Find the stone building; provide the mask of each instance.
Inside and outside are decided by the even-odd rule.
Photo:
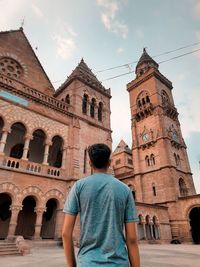
[[[54,89],[22,29],[12,31],[0,32],[0,240],[17,235],[21,235],[25,238],[34,239],[49,239],[60,238],[63,219],[62,209],[67,193],[75,180],[87,175],[91,174],[87,153],[87,147],[96,142],[104,142],[111,147],[110,110],[110,89],[105,89],[85,63],[83,59],[58,90]]]
[[[172,83],[163,75],[159,71],[159,66],[147,53],[144,48],[143,53],[137,64],[135,72],[136,78],[127,85],[127,89],[129,93],[132,125],[132,151],[122,140],[114,152],[112,158],[112,166],[117,177],[131,187],[135,198],[139,216],[138,233],[139,240],[143,242],[155,242],[159,240],[166,242],[177,239],[183,242],[189,242],[200,243],[200,195],[196,194],[187,154],[186,147],[181,131],[177,110],[174,104],[172,92]]]
[[[21,27],[19,30],[0,32],[0,239],[10,238],[18,234],[28,239],[60,239],[63,216],[62,210],[66,196],[71,187],[76,180],[91,174],[87,153],[87,149],[90,144],[102,142],[112,146],[110,122],[110,89],[105,89],[85,63],[83,59],[60,87],[55,90],[33,50]],[[140,242],[169,242],[173,239],[200,243],[200,196],[196,195],[186,151],[186,147],[181,132],[178,114],[173,101],[171,82],[159,72],[158,64],[144,51],[136,67],[136,78],[127,85],[130,98],[133,146],[131,150],[122,139],[112,156],[112,166],[116,177],[128,185],[132,190],[138,210],[139,220],[137,229]],[[78,226],[76,232],[76,239],[78,235]]]

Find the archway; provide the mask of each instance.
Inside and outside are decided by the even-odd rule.
[[[0,193],[0,239],[5,239],[7,236],[9,228],[9,226],[11,215],[10,207],[12,202],[11,197],[6,193]]]
[[[18,122],[16,123],[14,123],[11,128],[11,132],[8,135],[7,141],[5,147],[5,154],[8,156],[20,159],[22,157],[23,153],[24,143],[24,139],[26,131],[26,129],[24,125],[22,123]]]
[[[143,219],[142,215],[137,216],[139,217],[139,221],[137,226],[138,228],[138,239],[140,240],[144,240],[145,238],[145,236],[143,224]]]
[[[57,200],[53,199],[49,199],[46,204],[46,212],[43,213],[42,225],[41,232],[41,237],[44,239],[54,239],[55,233],[56,218],[57,210]]]
[[[45,141],[46,137],[45,133],[42,130],[38,129],[39,130],[35,130],[33,134],[33,138],[30,142],[29,155],[29,160],[36,163],[42,163],[44,158]]]
[[[156,216],[153,217],[153,223],[152,228],[153,232],[152,230],[153,234],[153,238],[157,240],[160,239],[160,235],[159,231],[158,220]]]
[[[36,206],[36,202],[33,196],[28,196],[22,201],[23,208],[19,213],[17,223],[16,232],[15,230],[15,235],[20,235],[24,237],[24,238],[31,239],[33,236],[35,232],[36,212],[35,214],[34,210]]]
[[[59,136],[54,136],[52,139],[52,146],[50,147],[48,161],[49,165],[55,167],[60,168],[62,165],[62,155],[63,139]]]
[[[2,136],[2,130],[4,126],[4,122],[2,118],[0,116],[0,140]]]
[[[151,230],[150,219],[149,215],[147,215],[145,220],[145,224],[146,236],[148,240],[151,240],[152,238]]]
[[[191,233],[193,241],[196,244],[200,244],[200,206],[198,207],[194,207],[190,212],[189,217],[190,219]]]

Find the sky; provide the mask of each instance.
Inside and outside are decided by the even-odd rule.
[[[113,132],[113,148],[115,148],[122,138],[131,146],[131,133],[129,96],[126,90],[126,84],[135,78],[134,70],[135,64],[127,64],[138,60],[142,53],[143,47],[146,47],[148,53],[152,56],[158,55],[172,50],[180,49],[172,53],[168,53],[154,58],[158,63],[176,56],[189,52],[200,49],[200,0],[91,0],[54,0],[50,1],[46,0],[0,0],[0,8],[3,12],[0,17],[0,30],[18,29],[23,24],[24,31],[56,90],[83,58],[106,88],[111,88],[112,95],[111,106],[111,124]],[[188,153],[195,184],[198,194],[200,192],[200,76],[200,51],[160,64],[159,71],[173,82],[173,93],[175,104],[178,109],[182,132],[188,149]],[[99,72],[99,71],[122,65],[122,67],[107,71]],[[129,72],[129,74],[116,78],[111,78]],[[178,48],[189,46],[183,50]]]

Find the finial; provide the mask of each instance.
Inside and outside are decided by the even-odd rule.
[[[148,48],[146,47],[143,48],[143,53],[147,53],[146,49]]]
[[[20,28],[22,31],[25,23],[25,18],[24,16],[21,22],[21,26]]]

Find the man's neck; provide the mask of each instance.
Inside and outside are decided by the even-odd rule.
[[[107,168],[101,169],[97,169],[93,168],[93,174],[97,173],[101,173],[104,174],[102,173],[106,174],[108,169]]]

